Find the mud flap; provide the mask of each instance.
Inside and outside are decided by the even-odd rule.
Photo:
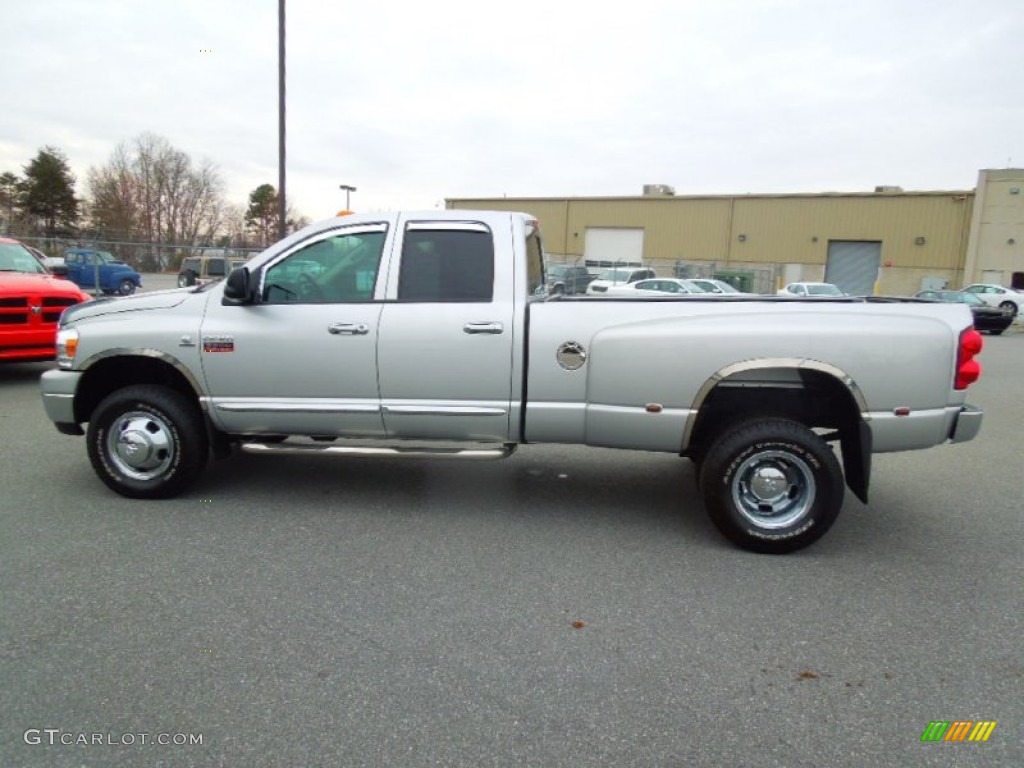
[[[870,480],[872,451],[872,433],[867,423],[862,420],[857,420],[858,432],[855,438],[851,429],[845,429],[840,441],[842,452],[843,468],[847,486],[862,503],[868,503],[868,489]]]

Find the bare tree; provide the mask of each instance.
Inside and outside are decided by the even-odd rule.
[[[165,269],[167,257],[158,244],[210,245],[215,241],[224,216],[223,183],[216,165],[207,160],[195,165],[187,153],[173,147],[168,140],[153,133],[145,133],[130,142],[119,144],[105,167],[89,170],[88,181],[92,201],[91,216],[93,226],[106,234],[143,240],[150,244],[147,267]]]

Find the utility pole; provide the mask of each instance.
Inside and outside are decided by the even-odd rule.
[[[286,133],[285,124],[285,6],[286,0],[278,0],[279,12],[279,132],[279,179],[278,192],[279,214],[279,238],[285,238],[287,225],[286,218],[286,173],[285,166],[286,146],[285,137]]]

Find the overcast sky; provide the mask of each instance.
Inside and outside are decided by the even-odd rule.
[[[910,0],[644,0],[616,4],[577,0],[336,2],[287,0],[287,192],[293,206],[316,221],[344,207],[343,183],[356,186],[351,208],[436,207],[447,197],[637,195],[645,183],[666,183],[680,194],[772,192],[869,191],[881,183],[912,189],[970,189],[980,168],[1024,167],[1024,0],[974,0],[952,3]],[[104,164],[117,144],[151,130],[196,158],[210,158],[220,167],[230,200],[240,205],[258,184],[277,184],[277,0],[0,0],[0,170],[20,173],[41,146],[63,149],[79,179],[78,194],[84,196],[87,168]]]

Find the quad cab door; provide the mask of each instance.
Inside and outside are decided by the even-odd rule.
[[[368,225],[341,226],[318,234],[286,250],[252,275],[259,288],[260,303],[245,305],[224,305],[214,297],[208,306],[200,338],[202,367],[208,386],[211,416],[228,432],[247,434],[296,434],[318,436],[384,436],[377,380],[376,352],[384,286],[378,275],[388,235],[387,222]]]
[[[517,343],[513,295],[514,253],[495,253],[495,244],[508,241],[507,232],[496,236],[484,222],[445,220],[399,219],[400,257],[392,260],[387,302],[383,307],[379,335],[378,361],[383,419],[389,437],[503,442],[509,440],[516,375],[522,377],[514,361],[514,348]]]

